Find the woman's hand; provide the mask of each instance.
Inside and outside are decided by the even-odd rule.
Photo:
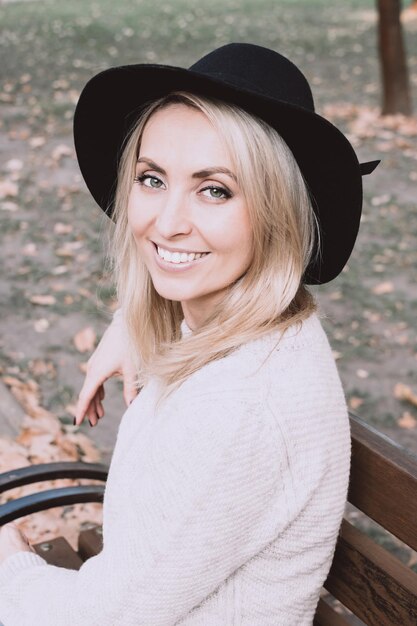
[[[86,415],[89,420],[91,426],[97,425],[98,421],[104,414],[104,409],[102,403],[105,394],[104,387],[104,382],[112,376],[121,375],[123,379],[123,394],[127,407],[138,393],[134,383],[135,374],[133,365],[129,357],[129,353],[126,333],[121,315],[116,314],[112,322],[105,332],[95,351],[88,361],[86,377],[77,402],[75,424],[80,425]]]
[[[25,535],[22,533],[14,522],[10,522],[0,527],[0,564],[9,556],[17,552],[24,551],[32,552],[36,554],[36,551],[30,545]]]

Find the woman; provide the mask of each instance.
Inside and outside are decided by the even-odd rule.
[[[306,284],[328,282],[340,272],[350,255],[358,231],[362,197],[361,174],[371,172],[376,163],[360,165],[347,139],[332,124],[315,114],[309,85],[299,70],[279,53],[249,44],[230,44],[210,53],[189,69],[144,65],[113,68],[94,77],[85,87],[77,106],[74,129],[79,165],[90,191],[102,209],[114,218],[113,254],[120,308],[92,360],[77,410],[77,424],[87,415],[93,425],[102,414],[103,381],[119,369],[142,390],[121,418],[103,503],[103,550],[75,572],[47,565],[10,523],[0,532],[0,617],[6,626],[47,625],[262,625],[311,626],[321,588],[329,570],[346,501],[350,462],[350,431],[345,399],[333,357]],[[127,389],[126,401],[136,395]]]

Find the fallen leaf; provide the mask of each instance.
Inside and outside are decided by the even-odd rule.
[[[372,289],[372,293],[376,295],[382,295],[393,292],[394,288],[394,286],[392,282],[387,281],[378,284]]]
[[[61,247],[55,250],[55,254],[58,256],[63,257],[73,257],[75,253],[75,251],[82,247],[83,246],[83,242],[79,241],[75,241],[71,242],[67,242]]]
[[[56,370],[54,365],[52,361],[46,361],[42,359],[38,358],[29,361],[28,367],[30,372],[35,376],[46,376],[50,379],[54,379],[56,376]]]
[[[417,395],[412,392],[411,388],[401,383],[397,383],[394,388],[394,397],[400,400],[409,402],[415,406],[417,406]]]
[[[11,181],[7,180],[3,181],[0,181],[0,199],[2,199],[8,197],[16,197],[18,194],[18,188],[17,184]]]
[[[40,147],[45,144],[46,140],[44,137],[39,136],[35,136],[29,140],[29,144],[32,148],[36,148]]]
[[[34,328],[36,332],[41,333],[45,332],[45,331],[49,328],[50,324],[48,320],[44,318],[42,318],[34,321]]]
[[[411,429],[415,428],[417,424],[417,420],[408,412],[407,411],[403,413],[403,415],[397,421],[398,425],[402,428],[407,429]]]
[[[343,295],[341,291],[340,290],[336,290],[336,291],[330,293],[329,298],[334,301],[342,299]]]
[[[38,294],[40,295],[34,295],[29,298],[29,299],[31,303],[43,306],[48,306],[52,305],[56,303],[56,299],[54,296],[50,295],[42,295]]]
[[[13,212],[17,211],[19,207],[18,206],[15,202],[7,201],[3,202],[2,202],[0,206],[1,210],[6,211]]]
[[[356,373],[358,377],[363,379],[368,377],[369,376],[369,372],[366,370],[362,369],[358,369],[356,372]]]
[[[27,243],[21,250],[22,254],[26,256],[37,256],[38,253],[36,244],[34,243]]]
[[[349,398],[349,407],[353,410],[355,410],[361,406],[364,402],[365,401],[361,398],[356,396],[353,396]]]
[[[72,416],[75,417],[76,413],[76,405],[74,404],[68,404],[65,406],[65,410]]]
[[[66,156],[70,156],[74,153],[72,153],[72,149],[68,146],[64,144],[59,144],[53,151],[51,155],[52,159],[56,164],[62,157]]]
[[[386,194],[372,198],[371,203],[374,206],[380,206],[387,203],[391,200],[391,196],[389,194]]]
[[[72,232],[73,228],[74,227],[70,224],[63,223],[61,222],[57,222],[54,226],[54,233],[57,234],[68,234]]]
[[[87,352],[93,350],[95,346],[96,338],[96,334],[93,328],[89,326],[83,329],[76,334],[73,339],[75,346],[79,352]]]
[[[7,161],[5,166],[8,171],[14,172],[22,170],[23,166],[23,162],[21,160],[17,159],[12,159],[8,161]]]
[[[65,265],[60,265],[58,266],[57,266],[50,272],[54,275],[61,275],[65,273],[67,273],[69,268]]]

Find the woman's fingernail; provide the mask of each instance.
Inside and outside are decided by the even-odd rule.
[[[90,427],[92,427],[93,425],[89,419]]]
[[[74,418],[73,423],[74,427],[76,424],[76,418]]]

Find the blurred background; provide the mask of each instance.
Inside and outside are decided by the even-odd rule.
[[[89,195],[78,169],[72,139],[72,117],[80,91],[88,79],[106,67],[134,63],[159,63],[188,66],[216,46],[234,41],[251,42],[274,48],[294,61],[306,75],[313,89],[317,112],[330,119],[346,133],[356,150],[360,161],[383,159],[373,175],[364,177],[364,204],[361,228],[353,255],[343,273],[330,284],[314,288],[351,410],[404,446],[417,453],[417,211],[417,116],[417,9],[411,1],[378,0],[213,0],[204,3],[191,0],[95,0],[1,0],[0,5],[0,226],[2,271],[0,281],[0,471],[29,464],[61,459],[109,462],[124,407],[120,380],[108,382],[105,404],[106,415],[93,430],[86,421],[80,428],[73,427],[73,412],[88,359],[110,319],[115,305],[112,283],[105,269],[104,235],[107,220]],[[69,507],[68,518],[75,517],[74,507]]]

